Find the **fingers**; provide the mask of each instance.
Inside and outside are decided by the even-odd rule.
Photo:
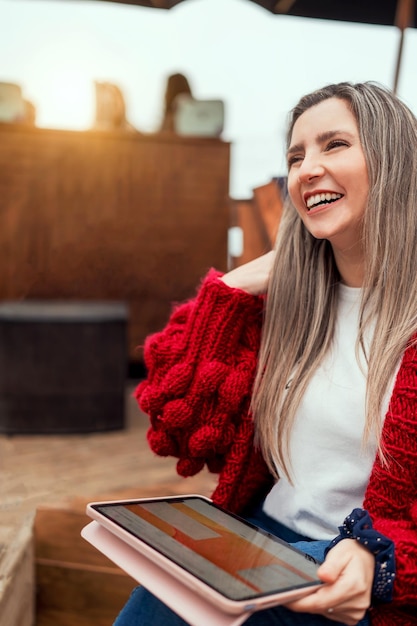
[[[339,623],[345,624],[347,626],[355,626],[365,617],[367,609],[351,608],[345,608],[342,606],[335,607],[329,607],[326,612],[325,615],[327,618]]]
[[[336,594],[329,586],[328,593],[324,594],[318,592],[301,600],[286,605],[286,607],[297,612],[316,614],[320,614],[331,620],[351,626],[356,625],[365,616],[366,612],[369,607],[369,603],[364,599],[360,600],[357,599],[345,601],[341,598],[339,593]],[[303,601],[308,599],[308,603]],[[324,592],[325,587],[321,588]]]
[[[352,539],[348,539],[341,542],[329,552],[325,562],[319,567],[318,574],[325,584],[314,593],[286,606],[294,611],[317,614],[321,614],[334,621],[352,626],[362,619],[370,605],[374,566],[374,556]]]

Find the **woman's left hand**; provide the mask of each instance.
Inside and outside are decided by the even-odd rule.
[[[375,561],[373,554],[356,541],[352,539],[346,539],[341,541],[333,548],[329,552],[324,563],[318,568],[318,575],[325,584],[314,593],[301,599],[286,605],[291,610],[322,615],[337,622],[352,626],[356,625],[364,616],[371,603],[371,595],[374,575]]]

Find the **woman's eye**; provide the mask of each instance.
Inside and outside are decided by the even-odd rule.
[[[333,140],[328,143],[326,147],[326,150],[330,150],[335,148],[344,146],[348,146],[348,144],[346,141],[337,139],[338,140]]]
[[[289,157],[287,162],[288,164],[288,168],[289,168],[293,165],[302,160],[302,156],[300,155],[291,155],[293,156]]]

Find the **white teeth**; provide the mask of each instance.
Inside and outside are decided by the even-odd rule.
[[[342,197],[342,194],[332,193],[327,192],[327,193],[316,194],[308,198],[306,204],[308,209],[309,209],[316,205],[324,202],[328,202],[336,200]]]

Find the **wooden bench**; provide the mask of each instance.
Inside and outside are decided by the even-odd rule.
[[[36,594],[36,626],[111,626],[115,618],[137,583],[81,538],[80,531],[90,521],[81,510],[41,508],[36,512],[35,533]]]
[[[87,499],[83,498],[73,499],[56,508],[49,506],[38,507],[34,524],[35,549],[36,595],[36,626],[112,626],[115,618],[128,599],[131,591],[138,583],[89,544],[80,535],[81,529],[91,521],[85,514],[85,507],[88,501],[99,500],[125,499],[184,493],[184,482],[167,486],[157,485],[144,489],[128,490]]]
[[[1,626],[34,626],[35,602],[33,531],[33,514],[25,514],[19,523],[6,511],[1,511],[2,522],[0,528],[0,620]]]

